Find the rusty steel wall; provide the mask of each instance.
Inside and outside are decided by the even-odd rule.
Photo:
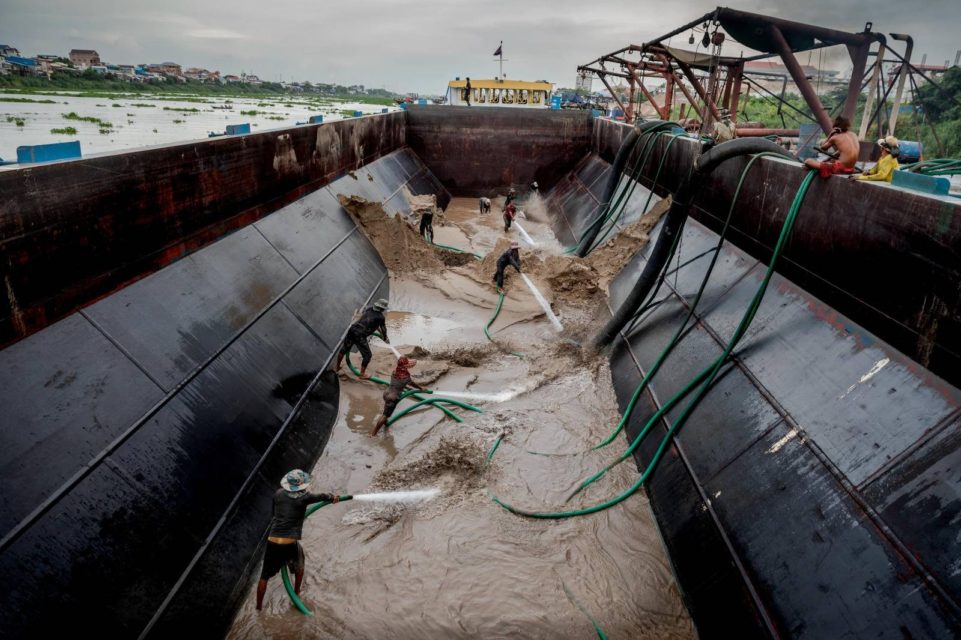
[[[592,132],[590,111],[572,111],[486,107],[412,106],[407,111],[408,125],[407,142],[431,171],[454,196],[493,196],[505,194],[510,186],[525,189],[535,180],[543,192],[549,189],[588,153]]]
[[[405,145],[404,113],[393,113],[239,136],[230,136],[49,164],[0,170],[0,273],[4,284],[0,298],[0,344],[7,344],[35,332],[79,308],[198,249],[235,230],[242,228],[338,177]]]
[[[812,184],[771,287],[732,362],[670,446],[646,487],[687,603],[702,638],[751,637],[957,637],[961,631],[961,585],[956,568],[961,546],[956,534],[961,520],[961,391],[950,359],[957,313],[945,322],[937,305],[919,305],[896,320],[886,314],[926,299],[944,300],[958,280],[959,260],[949,252],[957,244],[958,203],[895,189],[834,179]],[[764,159],[745,182],[731,240],[722,251],[690,328],[653,380],[626,428],[631,440],[660,406],[721,352],[761,280],[773,241],[804,172],[795,164]],[[658,296],[660,303],[630,335],[621,335],[611,354],[612,377],[622,410],[686,314],[717,241],[718,217],[725,214],[744,162],[733,159],[720,166],[696,200],[696,211],[683,232],[671,274]],[[597,120],[594,138],[604,142],[548,195],[559,232],[575,237],[594,215],[610,172],[608,164],[627,127]],[[659,193],[667,193],[686,175],[697,148],[678,141],[667,158]],[[610,287],[612,309],[624,300],[644,265],[650,244],[629,262]],[[681,406],[669,412],[634,454],[638,466],[647,465],[670,423],[680,415]],[[900,340],[906,326],[941,326],[927,360],[914,340]],[[633,197],[625,215],[636,219],[643,201]],[[653,177],[659,152],[644,173]]]

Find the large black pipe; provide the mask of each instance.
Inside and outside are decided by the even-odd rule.
[[[667,124],[663,121],[656,120],[639,122],[622,141],[614,160],[606,187],[598,210],[598,214],[590,224],[582,239],[577,246],[576,255],[584,258],[590,250],[592,244],[603,227],[604,221],[610,208],[617,186],[628,159],[631,155],[641,135],[645,132],[658,126]]]
[[[672,206],[666,215],[659,235],[642,272],[629,295],[600,332],[593,338],[595,347],[600,348],[611,344],[621,329],[635,315],[666,266],[672,244],[676,235],[682,232],[696,194],[700,187],[718,165],[726,160],[739,156],[765,152],[778,154],[788,158],[793,157],[781,147],[770,140],[754,138],[741,138],[717,145],[699,157],[694,164],[694,169],[673,194]]]

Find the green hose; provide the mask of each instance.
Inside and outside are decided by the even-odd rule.
[[[668,152],[671,147],[678,138],[687,136],[672,134],[662,131],[658,131],[656,135],[651,137],[652,144],[650,150],[653,150],[654,144],[658,138],[667,135],[670,139],[661,154],[661,157],[651,186],[645,204],[641,209],[642,216],[648,209],[660,176],[664,167]],[[640,176],[640,169],[630,183],[630,191],[625,202],[607,227],[607,229],[601,237],[593,242],[587,251],[589,253],[605,242],[607,238],[616,227],[617,222],[623,214],[625,208],[638,184],[637,180]],[[639,166],[643,167],[644,163]]]
[[[490,327],[496,320],[502,308],[505,295],[502,291],[498,290],[499,296],[497,304],[494,313],[484,328],[484,332],[489,341],[496,344],[496,342],[491,335],[489,331]],[[515,352],[511,351],[510,354],[521,358],[525,357],[523,353]]]
[[[621,212],[626,205],[636,186],[636,181],[647,162],[652,147],[652,142],[657,137],[650,134],[662,134],[666,128],[679,126],[673,122],[666,122],[655,126],[643,132],[635,141],[629,153],[633,156],[634,150],[643,138],[645,143],[641,150],[640,158],[636,161],[631,170],[623,172],[629,179],[624,183],[615,199],[607,203],[602,203],[602,208],[598,216],[602,220],[590,224],[581,233],[574,245],[565,249],[565,253],[569,254],[575,252],[597,223],[602,228],[617,211],[618,218]]]
[[[699,303],[720,253],[721,248],[725,242],[736,205],[745,180],[752,166],[762,157],[779,155],[771,153],[762,153],[753,155],[742,171],[730,204],[729,209],[710,263],[706,271],[696,295],[690,305],[687,315],[673,336],[639,384],[632,396],[622,417],[615,429],[600,443],[591,449],[597,450],[611,443],[622,430],[631,416],[637,401],[643,391],[679,342]]]
[[[408,390],[403,393],[400,399],[411,397],[419,401],[418,406],[424,404],[428,404],[440,410],[457,423],[463,423],[463,419],[442,405],[449,404],[462,407],[475,412],[483,412],[479,408],[449,398],[437,397],[426,399],[419,395],[421,392],[414,390]],[[359,372],[350,360],[350,354],[347,353],[345,359],[350,370],[359,377]],[[371,376],[366,380],[382,385],[389,385],[389,382],[375,376]],[[422,393],[432,394],[431,389]],[[403,413],[396,416],[400,417]]]
[[[475,412],[482,413],[482,410],[469,404],[450,399],[436,398],[425,399],[407,407],[387,420],[386,426],[391,426],[393,423],[409,413],[424,405],[431,405],[437,402],[445,402]]]
[[[313,613],[300,598],[296,593],[290,579],[286,564],[281,567],[281,575],[284,586],[291,600],[298,610],[305,615],[313,617]],[[329,501],[321,501],[310,506],[305,513],[305,518],[324,507],[334,502]],[[345,495],[338,498],[339,502],[351,500],[353,496]]]
[[[428,238],[426,232],[423,237],[428,244],[432,246],[463,254],[468,253],[474,256],[475,259],[479,260],[483,260],[483,256],[479,254],[461,249],[456,247],[451,246],[437,243],[435,243],[430,239]]]
[[[947,158],[935,158],[914,163],[906,164],[899,166],[900,170],[932,176],[946,176],[950,175],[961,174],[961,159]]]
[[[671,425],[663,437],[654,455],[642,474],[627,490],[615,497],[595,505],[575,510],[559,512],[534,512],[515,507],[492,495],[493,501],[512,513],[534,518],[553,519],[584,515],[604,510],[621,502],[629,497],[646,482],[655,469],[668,445],[709,390],[721,368],[746,332],[754,318],[763,298],[802,204],[806,193],[817,172],[808,172],[801,184],[790,207],[764,277],[733,335],[721,356],[666,403],[672,407],[696,386],[700,384],[696,394],[685,407],[681,414]],[[651,425],[666,412],[663,407],[651,419],[629,448],[631,452],[638,446],[642,438],[649,430]]]

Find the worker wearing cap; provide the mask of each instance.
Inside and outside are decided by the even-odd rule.
[[[900,167],[897,158],[900,153],[899,140],[893,136],[888,136],[876,142],[881,149],[881,155],[877,163],[871,168],[865,171],[860,175],[850,177],[849,180],[877,181],[891,182],[895,171]]]
[[[500,256],[497,261],[497,269],[493,279],[499,291],[502,290],[505,270],[509,264],[514,267],[521,274],[521,266],[519,254],[519,243],[516,241],[512,241],[509,249]]]
[[[388,303],[386,299],[378,299],[373,306],[364,311],[360,318],[349,327],[337,360],[336,369],[340,370],[344,357],[351,352],[352,347],[356,346],[362,357],[360,377],[365,379],[369,377],[366,373],[366,369],[372,357],[372,353],[368,344],[369,337],[378,331],[385,343],[390,344],[386,329],[385,318],[383,311],[387,309]]]
[[[505,200],[504,209],[502,210],[506,210],[507,206],[513,203],[516,198],[516,190],[512,187],[511,187],[507,196]]]
[[[299,595],[305,568],[303,549],[299,542],[302,536],[302,530],[307,508],[312,504],[320,502],[338,502],[338,496],[326,493],[312,493],[308,491],[310,484],[310,476],[304,470],[296,469],[287,473],[281,481],[281,489],[274,494],[272,515],[262,569],[256,592],[256,609],[261,611],[268,580],[275,575],[286,565],[295,575],[294,591]]]
[[[375,425],[371,435],[376,436],[382,426],[387,431],[387,421],[393,413],[404,391],[408,385],[422,391],[428,391],[421,385],[414,381],[409,370],[416,365],[417,361],[404,356],[398,359],[396,367],[387,390],[383,393],[384,408]]]

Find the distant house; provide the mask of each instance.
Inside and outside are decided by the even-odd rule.
[[[69,58],[72,63],[82,69],[85,69],[91,66],[98,66],[102,64],[98,53],[94,50],[88,50],[72,49],[69,54]]]
[[[188,68],[183,72],[183,76],[188,79],[203,82],[217,82],[220,78],[220,71],[211,71],[201,68]]]
[[[263,83],[258,76],[251,74],[243,76],[243,81],[248,84],[255,85],[259,85]]]
[[[228,84],[235,83],[239,83],[243,80],[238,76],[229,74],[223,76],[223,82]]]
[[[179,76],[183,75],[182,68],[179,64],[173,62],[164,62],[157,66],[161,67],[161,72],[168,75]]]
[[[19,50],[14,47],[4,44],[0,44],[0,57],[12,56],[19,57],[20,55]]]
[[[34,59],[10,55],[4,57],[5,62],[10,66],[10,72],[15,74],[27,76],[42,73],[40,68]]]

